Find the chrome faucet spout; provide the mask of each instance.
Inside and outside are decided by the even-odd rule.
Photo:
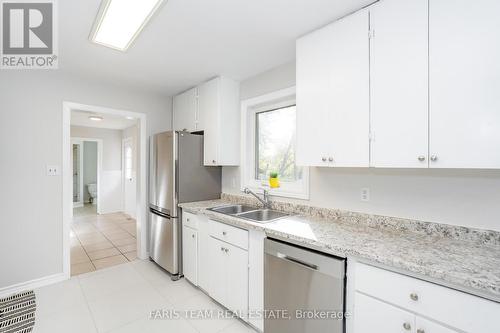
[[[269,198],[269,193],[268,191],[264,189],[263,192],[263,198],[259,197],[258,195],[248,188],[244,188],[243,190],[245,194],[249,194],[255,197],[256,198],[263,204],[264,208],[270,208],[271,204]]]

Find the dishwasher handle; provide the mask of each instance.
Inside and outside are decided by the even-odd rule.
[[[305,268],[334,277],[339,279],[343,279],[345,275],[345,258],[340,258],[301,247],[272,239],[266,238],[264,242],[264,252],[266,256],[272,256],[304,267]]]
[[[277,257],[300,265],[315,271],[316,271],[320,268],[318,266],[314,264],[308,263],[299,259],[295,258],[279,252],[277,252]]]

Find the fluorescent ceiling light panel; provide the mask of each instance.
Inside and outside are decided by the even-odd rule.
[[[129,47],[164,0],[103,0],[101,7],[92,32],[91,39],[93,42],[119,50],[124,51]]]
[[[88,117],[90,120],[97,121],[102,121],[103,119],[103,117],[99,116],[90,116]]]

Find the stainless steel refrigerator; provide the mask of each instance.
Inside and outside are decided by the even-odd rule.
[[[178,207],[178,203],[215,199],[220,198],[221,188],[221,167],[203,167],[203,135],[192,134],[185,132],[170,131],[151,136],[150,144],[150,196],[149,200],[150,232],[150,258],[171,274],[172,279],[176,280],[182,276],[182,226],[181,211]]]

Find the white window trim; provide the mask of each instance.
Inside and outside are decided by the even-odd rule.
[[[283,181],[280,188],[274,189],[270,188],[268,184],[255,179],[255,130],[254,121],[256,112],[263,111],[262,107],[269,106],[283,107],[290,104],[290,101],[295,101],[296,90],[295,86],[241,101],[241,165],[240,169],[241,173],[241,190],[247,187],[256,192],[260,192],[264,189],[268,190],[271,195],[283,197],[302,199],[309,200],[309,167],[304,167],[302,181],[292,184]],[[250,124],[249,119],[253,119]]]

